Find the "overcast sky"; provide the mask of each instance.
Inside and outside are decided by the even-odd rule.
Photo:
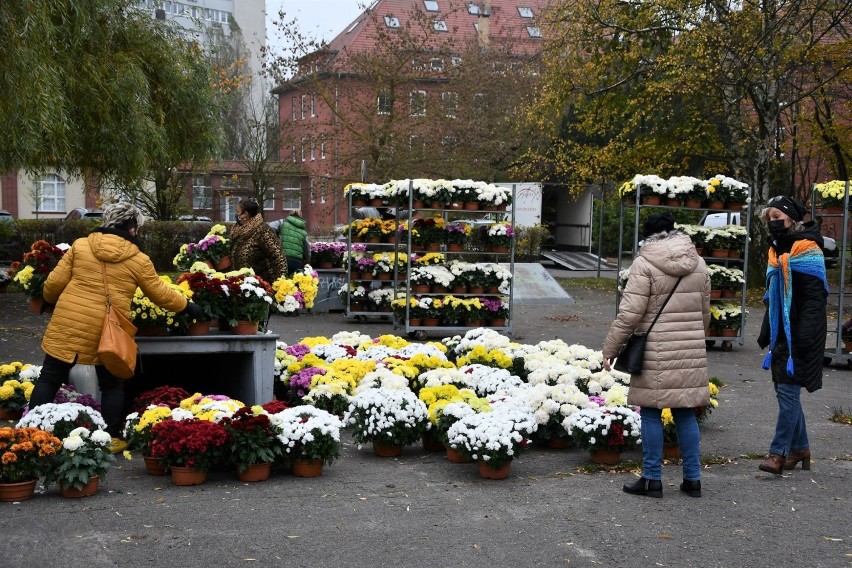
[[[297,19],[300,30],[303,35],[313,38],[329,41],[339,33],[361,13],[366,0],[266,0],[268,39],[270,46],[278,45],[281,41],[274,36],[275,29],[273,23],[277,20],[279,11],[284,9],[287,20]]]

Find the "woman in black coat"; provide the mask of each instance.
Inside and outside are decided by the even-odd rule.
[[[785,196],[776,196],[770,200],[760,217],[767,225],[772,239],[767,270],[767,291],[764,300],[767,308],[758,341],[761,348],[771,347],[764,362],[764,369],[771,369],[779,410],[774,438],[770,445],[768,457],[758,466],[760,470],[779,475],[785,469],[794,469],[796,464],[802,462],[802,469],[810,469],[810,451],[805,419],[800,400],[801,387],[812,393],[822,387],[822,370],[827,330],[826,309],[827,284],[822,249],[822,238],[814,222],[801,223],[807,210],[798,199]]]

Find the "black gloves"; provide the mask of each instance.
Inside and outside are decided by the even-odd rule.
[[[186,309],[182,313],[188,316],[190,319],[198,321],[204,321],[208,320],[204,310],[198,305],[188,300]]]

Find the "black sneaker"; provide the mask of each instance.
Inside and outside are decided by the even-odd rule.
[[[701,497],[701,480],[683,480],[680,486],[680,491],[690,496],[690,497],[699,498]]]
[[[645,496],[656,498],[662,498],[663,496],[661,480],[651,480],[641,477],[638,480],[631,484],[625,484],[623,487],[623,491],[630,494]]]

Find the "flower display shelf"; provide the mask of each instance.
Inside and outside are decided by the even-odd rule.
[[[464,210],[466,216],[479,219],[489,219],[488,215],[496,211],[506,211],[506,206],[469,208],[463,204],[455,208],[454,204],[432,203],[429,209],[420,209],[415,206],[413,183],[409,182],[407,206],[407,218],[414,218],[417,213],[427,212],[433,215],[439,215],[446,220],[450,220],[450,213],[457,219],[459,209]],[[429,333],[453,334],[459,332],[463,333],[477,326],[461,325],[432,325],[433,321],[425,319],[420,320],[420,325],[416,325],[417,318],[412,318],[408,306],[400,323],[407,334],[420,340],[427,339]],[[498,262],[508,262],[510,272],[514,274],[515,239],[511,238],[509,247],[490,247],[486,250],[475,252],[482,255],[491,255]],[[504,318],[499,326],[482,320],[481,325],[509,333],[511,333],[513,295],[514,286],[510,285],[509,292],[506,296],[508,300],[508,318]],[[501,297],[505,295],[485,290],[475,292],[454,290],[450,293],[456,297]],[[457,250],[451,250],[450,245],[443,245],[441,252],[446,256],[469,254],[463,247],[452,247]],[[406,289],[411,289],[413,285],[409,278],[412,269],[410,256],[406,273]],[[439,297],[446,296],[445,292],[430,292],[417,293],[424,296]],[[409,232],[406,250],[414,250]],[[514,227],[515,223],[514,208],[510,216],[510,226]],[[514,186],[512,192],[512,202],[516,199]]]
[[[845,309],[846,297],[850,293],[847,282],[852,261],[849,251],[852,247],[849,238],[851,212],[843,204],[852,205],[852,184],[848,181],[835,180],[813,185],[811,205],[811,218],[820,220],[823,235],[837,238],[837,253],[839,273],[838,281],[844,284],[836,288],[832,287],[827,300],[830,312],[835,311],[843,316],[838,316],[835,322],[829,322],[828,331],[829,335],[828,344],[824,352],[824,359],[826,363],[852,368],[852,351],[844,346],[842,324],[850,316]],[[842,202],[839,207],[836,201]]]
[[[704,202],[702,207],[671,206],[663,204],[649,205],[642,198],[642,188],[636,188],[637,204],[629,205],[622,198],[620,209],[620,226],[624,227],[627,208],[633,209],[633,237],[630,250],[638,251],[641,237],[640,211],[644,208],[651,208],[655,210],[676,210],[705,211],[705,217],[711,213],[727,213],[729,218],[733,218],[731,213],[744,210],[739,203],[721,202]],[[737,251],[734,256],[726,249],[724,255],[709,248],[697,249],[708,265],[713,264],[737,268],[748,274],[749,259],[748,254],[748,245],[746,244],[744,252]],[[731,351],[734,340],[741,346],[746,343],[742,326],[734,336],[706,335],[705,340],[708,347],[713,347],[719,340],[722,351]],[[627,247],[624,237],[619,239],[617,272],[621,275],[623,254]],[[744,280],[739,296],[735,296],[743,314],[746,314],[746,284]],[[742,214],[740,219],[745,221],[746,235],[750,234],[752,214]],[[730,302],[731,298],[725,298],[720,294],[711,296],[711,303]],[[616,290],[616,315],[621,298],[621,290]],[[752,198],[752,191],[749,187],[748,192],[749,203]]]

